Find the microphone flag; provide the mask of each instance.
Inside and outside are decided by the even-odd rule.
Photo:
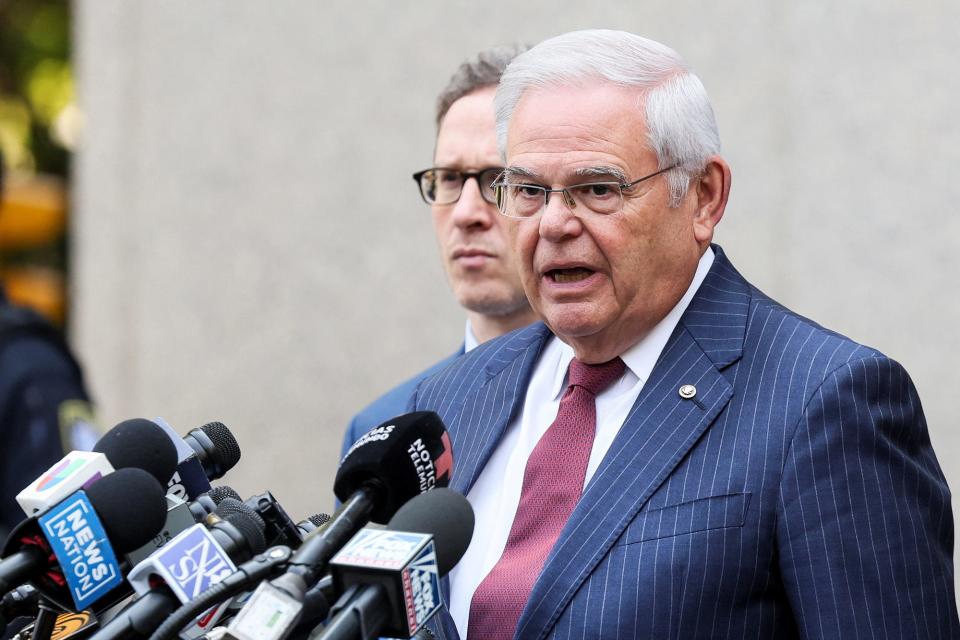
[[[38,521],[62,570],[77,611],[85,609],[103,595],[121,583],[123,579],[119,564],[107,537],[104,527],[84,491],[78,491],[74,497],[64,501],[44,514]]]

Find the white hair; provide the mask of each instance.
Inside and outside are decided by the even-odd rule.
[[[544,41],[516,57],[503,73],[495,98],[498,149],[505,159],[508,124],[514,109],[526,90],[541,87],[587,84],[592,81],[607,81],[621,86],[638,88],[645,113],[648,146],[657,156],[660,170],[677,164],[678,169],[666,173],[671,193],[671,206],[677,206],[686,193],[690,178],[703,170],[709,157],[720,152],[720,140],[713,110],[703,84],[678,53],[663,44],[628,32],[609,30],[582,30],[564,34]]]

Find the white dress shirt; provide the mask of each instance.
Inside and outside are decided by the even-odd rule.
[[[465,329],[464,352],[467,353],[476,348],[480,344],[474,333],[469,319],[467,319]]]
[[[451,572],[451,595],[449,609],[461,637],[466,639],[470,604],[475,590],[500,558],[504,550],[519,502],[526,463],[539,439],[556,418],[560,399],[566,388],[567,369],[574,356],[572,348],[557,338],[551,337],[535,366],[528,385],[522,411],[507,427],[502,438],[467,496],[474,510],[476,523],[471,543],[462,559]],[[586,473],[585,486],[593,476],[610,447],[673,331],[713,263],[714,253],[709,247],[700,260],[694,277],[685,294],[670,312],[641,340],[620,356],[626,366],[625,374],[596,397],[596,432]]]

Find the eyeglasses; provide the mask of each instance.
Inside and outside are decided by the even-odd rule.
[[[463,187],[468,179],[473,178],[477,180],[480,190],[481,197],[490,204],[496,204],[496,199],[492,185],[502,172],[503,167],[491,167],[472,172],[440,167],[433,167],[413,174],[413,178],[418,184],[422,198],[426,203],[442,205],[455,203],[461,198]]]
[[[540,185],[513,183],[508,175],[493,184],[498,210],[505,216],[517,218],[528,218],[536,216],[546,207],[551,193],[563,193],[565,204],[573,210],[579,205],[594,213],[606,215],[621,211],[623,204],[623,192],[646,180],[676,168],[677,164],[630,182],[603,181],[578,184],[558,189],[549,189]]]

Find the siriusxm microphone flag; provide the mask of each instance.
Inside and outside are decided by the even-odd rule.
[[[374,529],[361,529],[333,558],[329,564],[336,584],[342,591],[355,584],[385,584],[387,594],[402,594],[403,619],[392,616],[385,628],[380,630],[382,636],[411,637],[441,606],[440,582],[434,543],[430,534]],[[400,608],[391,606],[392,611]]]
[[[160,577],[174,593],[182,603],[186,603],[236,571],[236,567],[230,558],[215,540],[205,526],[198,524],[182,532],[161,548],[134,567],[128,575],[128,581],[137,593],[142,595],[151,589],[150,579],[155,576]]]
[[[83,490],[73,495],[45,513],[38,521],[56,557],[66,579],[68,588],[78,611],[85,609],[113,588],[121,583],[123,579],[119,564],[100,520]]]

